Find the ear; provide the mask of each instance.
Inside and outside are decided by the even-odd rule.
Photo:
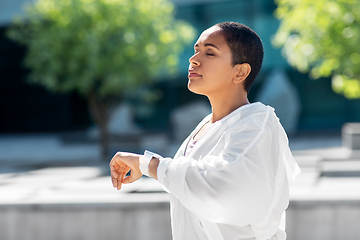
[[[238,64],[234,66],[235,70],[236,70],[236,74],[233,80],[234,83],[237,84],[242,82],[247,78],[251,71],[251,67],[248,63],[244,63],[242,64]]]

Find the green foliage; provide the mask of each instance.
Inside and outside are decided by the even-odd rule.
[[[63,92],[76,91],[85,96],[95,94],[99,99],[123,94],[130,90],[150,81],[157,75],[161,74],[161,78],[175,72],[179,54],[185,44],[192,41],[195,36],[194,30],[189,24],[173,19],[173,5],[167,0],[40,0],[32,5],[27,5],[26,12],[26,21],[17,20],[9,32],[11,38],[26,45],[28,49],[25,63],[32,71],[30,78],[32,82],[42,85],[50,90]]]
[[[301,72],[310,72],[310,76],[315,79],[322,77],[332,77],[332,87],[335,92],[344,94],[348,98],[360,98],[360,5],[358,0],[276,0],[278,7],[275,12],[276,17],[281,19],[281,24],[273,39],[273,45],[280,47],[283,46],[283,53],[291,65],[295,67]]]

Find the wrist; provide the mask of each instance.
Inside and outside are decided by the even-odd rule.
[[[162,158],[161,156],[152,152],[145,150],[144,154],[139,158],[139,168],[142,174],[147,176],[151,176],[150,175],[149,171],[150,163],[153,162],[152,165],[150,166],[153,166],[153,164],[158,165],[159,163],[158,161]],[[158,159],[159,160],[154,162],[152,159]],[[156,168],[155,171],[157,170]],[[157,162],[157,164],[155,163]]]
[[[157,180],[157,169],[159,165],[160,161],[161,160],[155,157],[152,157],[152,158],[149,164],[149,175],[155,179]]]

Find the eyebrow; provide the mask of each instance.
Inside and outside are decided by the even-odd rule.
[[[204,46],[206,47],[211,46],[209,47],[213,47],[219,50],[218,47],[217,48],[214,44],[210,43],[205,43]],[[199,47],[199,44],[195,44],[194,47]]]

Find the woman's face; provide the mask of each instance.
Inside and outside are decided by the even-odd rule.
[[[189,64],[188,86],[189,90],[195,93],[205,95],[209,97],[226,94],[233,87],[233,79],[236,74],[236,70],[232,64],[232,54],[230,48],[227,44],[224,36],[220,28],[215,26],[204,31],[200,36],[194,46],[195,54],[189,59],[190,65]]]

